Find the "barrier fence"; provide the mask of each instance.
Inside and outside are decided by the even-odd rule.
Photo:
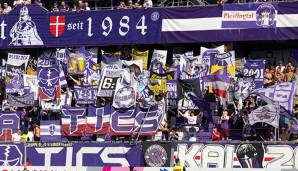
[[[288,144],[277,142],[272,143],[250,142],[223,142],[219,143],[187,142],[160,142],[146,141],[135,144],[129,143],[113,143],[83,142],[35,143],[10,143],[0,144],[0,161],[1,169],[11,166],[18,168],[26,167],[31,168],[44,168],[43,170],[48,168],[63,167],[67,170],[72,170],[72,168],[87,168],[91,167],[98,168],[107,166],[112,167],[174,167],[174,159],[179,158],[182,164],[189,170],[203,168],[224,168],[224,169],[249,168],[298,169],[297,144]]]

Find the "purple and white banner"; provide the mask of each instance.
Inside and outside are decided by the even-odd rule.
[[[76,100],[76,104],[94,104],[96,100],[97,95],[97,91],[98,87],[96,86],[74,86],[74,99]]]
[[[60,142],[61,140],[61,121],[59,120],[41,120],[40,123],[40,140],[43,142]]]
[[[25,151],[24,150],[24,144],[19,144],[16,143],[12,144],[0,144],[0,167],[4,169],[4,168],[8,168],[12,166],[24,166]]]
[[[283,83],[274,85],[267,88],[259,89],[253,91],[252,93],[257,95],[260,96],[264,96],[269,99],[270,99],[274,102],[278,102],[280,106],[284,108],[286,110],[291,114],[292,114],[293,110],[294,97],[296,89],[296,85],[295,82],[286,82],[288,83]]]
[[[83,46],[82,42],[87,46],[120,45],[132,45],[137,42],[140,44],[159,44],[209,42],[245,41],[250,40],[282,40],[297,39],[297,30],[298,24],[295,19],[295,16],[298,12],[297,8],[298,2],[280,2],[278,3],[270,3],[224,4],[224,7],[220,6],[215,6],[187,8],[151,8],[144,11],[143,9],[110,11],[85,11],[82,13],[77,13],[63,12],[51,13],[42,8],[38,5],[17,6],[8,14],[4,15],[0,15],[1,30],[0,39],[0,48],[13,48],[22,46],[33,47],[48,47]],[[17,29],[24,23],[31,26],[27,30]]]
[[[14,112],[1,112],[0,115],[0,141],[11,141],[12,139],[12,134],[16,132],[20,127],[20,117],[18,113]]]
[[[252,3],[248,5],[246,4],[224,4],[222,15],[222,28],[274,28],[276,27],[277,19],[277,4],[275,3]]]
[[[167,100],[166,98],[167,103],[167,107],[172,108],[176,108],[178,107],[177,98],[178,98],[177,93],[177,82],[174,80],[167,80],[166,86],[167,92],[166,96]]]
[[[250,124],[252,125],[256,123],[266,123],[273,126],[273,127],[278,128],[279,126],[279,115],[280,109],[279,111],[279,106],[275,104],[269,104],[267,105],[258,107],[258,108],[254,110],[248,115],[249,121]]]
[[[114,95],[112,107],[119,109],[128,109],[135,106],[136,104],[136,91],[137,93],[136,86],[137,86],[135,81],[129,80],[132,82],[128,84],[126,83],[125,83],[124,79],[118,79]]]
[[[205,86],[202,78],[205,76],[209,75],[211,70],[211,67],[214,62],[213,61],[216,55],[224,53],[224,45],[218,47],[209,49],[210,48],[201,47],[200,50],[201,57],[202,63],[204,67],[204,71],[202,71],[200,76],[201,90],[204,90]]]
[[[85,166],[95,166],[99,167],[108,166],[117,166],[121,167],[136,166],[143,166],[143,162],[141,150],[141,145],[132,145],[121,143],[69,143],[39,144],[42,146],[35,146],[35,142],[27,145],[27,162],[32,164],[34,166],[42,166],[46,167],[55,166],[74,166],[78,167]]]
[[[248,76],[249,77],[253,76],[254,78],[253,90],[254,89],[256,89],[263,88],[264,78],[264,74],[265,64],[266,60],[261,59],[259,60],[246,60],[244,65],[243,72],[244,76]]]
[[[28,93],[30,94],[25,94],[22,96],[16,96],[9,94],[8,95],[8,102],[10,106],[15,107],[30,107],[34,106],[34,94],[32,93]]]
[[[8,53],[8,56],[6,66],[6,77],[5,79],[6,93],[17,93],[24,89],[24,85],[23,74],[25,73],[27,64],[29,60],[30,56],[31,55],[25,55]]]
[[[152,56],[150,69],[152,72],[160,74],[160,73],[164,73],[165,71],[165,66],[167,58],[167,50],[154,50],[153,52],[153,56]]]

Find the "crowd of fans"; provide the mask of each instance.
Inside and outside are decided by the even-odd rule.
[[[76,2],[70,4],[63,0],[59,1],[52,4],[51,9],[48,9],[52,12],[59,12],[76,11],[78,12],[83,11],[90,11],[91,9],[88,2],[85,2],[81,0],[75,1]],[[138,9],[142,8],[146,9],[152,7],[153,5],[152,0],[143,0],[145,1],[137,0],[130,0],[128,1],[122,0],[118,3],[114,4],[116,9]],[[23,5],[36,4],[45,7],[44,1],[40,0],[33,0],[35,1],[27,0],[15,0],[12,5],[6,2],[2,4],[0,4],[0,14],[6,14],[12,10],[12,8],[18,5]]]

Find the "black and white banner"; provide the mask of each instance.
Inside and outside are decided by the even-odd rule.
[[[99,85],[98,90],[97,96],[104,97],[112,97],[116,87],[117,81],[121,76],[121,74],[123,71],[123,70],[116,67],[105,67],[103,70],[101,80]]]

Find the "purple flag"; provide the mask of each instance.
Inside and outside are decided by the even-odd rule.
[[[61,127],[60,120],[41,120],[40,123],[40,137],[41,141],[46,142],[57,142],[61,141]]]
[[[246,60],[245,64],[244,65],[243,72],[244,76],[254,76],[254,83],[252,88],[254,89],[263,88],[264,74],[265,64],[266,60],[260,59],[258,60]]]

